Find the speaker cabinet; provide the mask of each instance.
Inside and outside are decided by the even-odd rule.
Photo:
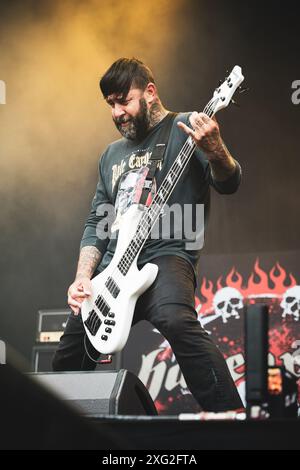
[[[52,372],[52,359],[59,343],[53,343],[51,344],[45,344],[37,345],[32,348],[32,370],[35,372]]]
[[[245,341],[246,363],[246,400],[248,404],[262,403],[267,399],[268,387],[268,307],[262,304],[249,306],[246,311],[245,324]]]
[[[155,406],[148,391],[140,380],[133,374],[127,370],[121,369],[120,371],[74,372],[68,372],[42,373],[30,374],[37,382],[43,385],[73,406],[82,414],[89,417],[97,417],[108,414],[117,415],[156,415],[157,413]]]
[[[56,395],[36,381],[32,380],[31,374],[24,374],[10,364],[0,365],[0,405],[1,427],[0,449],[19,449],[34,450],[57,449],[63,450],[96,449],[122,449],[127,436],[116,436],[114,430],[106,427],[105,429],[97,428],[92,423],[81,416],[65,401],[60,400]]]

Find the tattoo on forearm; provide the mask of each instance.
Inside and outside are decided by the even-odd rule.
[[[76,279],[83,277],[87,277],[91,278],[95,270],[101,259],[101,253],[96,247],[92,246],[86,246],[81,249],[80,255],[77,268]]]
[[[223,181],[227,179],[234,173],[236,166],[235,162],[233,158],[227,148],[224,142],[222,140],[222,145],[214,155],[219,155],[215,159],[211,159],[210,162],[211,171],[213,178],[217,181]]]

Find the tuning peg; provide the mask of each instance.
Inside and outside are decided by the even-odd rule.
[[[248,87],[244,87],[243,89],[241,85],[239,88],[239,94],[241,94],[249,91],[251,89]]]
[[[231,99],[231,103],[236,106],[239,107],[241,106],[233,99]]]
[[[230,74],[228,70],[226,70],[226,73],[224,81],[228,80]],[[223,82],[223,80],[219,80],[219,87]]]

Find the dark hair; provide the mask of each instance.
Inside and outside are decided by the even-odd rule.
[[[100,80],[99,84],[104,98],[112,94],[122,94],[123,97],[126,97],[132,85],[144,91],[148,83],[153,82],[154,84],[154,78],[151,70],[141,61],[135,58],[130,59],[126,58],[120,58],[111,65]]]

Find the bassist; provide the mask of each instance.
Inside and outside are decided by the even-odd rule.
[[[100,88],[106,103],[110,106],[113,120],[122,137],[108,146],[99,163],[99,178],[95,194],[83,234],[76,278],[68,290],[68,302],[72,310],[53,362],[53,368],[58,371],[77,370],[93,370],[96,364],[91,358],[97,353],[91,345],[84,340],[85,333],[80,313],[81,303],[91,295],[91,278],[109,266],[115,251],[119,223],[131,204],[139,201],[141,185],[145,179],[145,170],[158,135],[165,123],[168,112],[161,103],[151,70],[139,60],[122,58],[111,65],[100,81]],[[200,251],[194,239],[189,239],[184,230],[177,236],[176,224],[172,225],[168,237],[149,238],[138,258],[139,269],[150,261],[158,266],[158,273],[154,283],[138,298],[132,324],[144,319],[152,323],[169,342],[191,392],[203,410],[216,412],[240,408],[242,403],[223,357],[199,322],[194,306],[195,277]],[[168,201],[169,206],[175,205],[182,208],[186,205],[204,204],[208,215],[210,185],[220,193],[227,194],[235,192],[240,184],[241,172],[238,162],[231,156],[223,142],[217,122],[206,114],[194,112],[176,114],[170,133],[169,142],[161,164],[156,171],[149,197],[153,196],[188,136],[195,142],[196,148],[192,158]],[[100,207],[114,204],[116,216],[110,228],[110,237],[103,237],[105,224],[101,224],[105,217]],[[190,222],[195,228],[195,220]]]

